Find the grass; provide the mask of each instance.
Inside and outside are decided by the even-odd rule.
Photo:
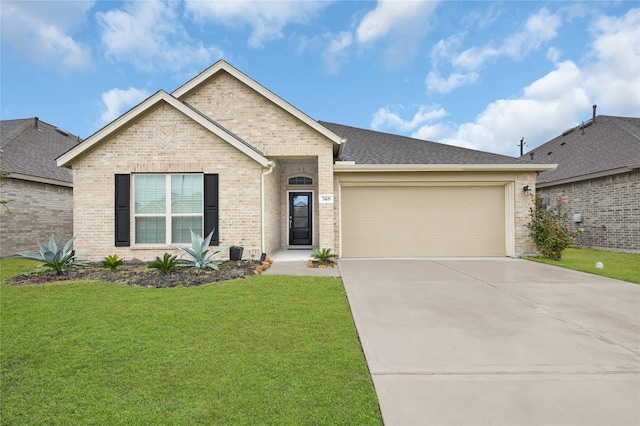
[[[341,279],[329,277],[300,277],[256,276],[248,279],[194,287],[160,289],[140,288],[101,282],[73,282],[36,286],[1,286],[2,343],[0,356],[2,425],[61,424],[193,425],[202,424],[272,424],[285,425],[358,424],[382,424],[376,397],[352,320]],[[34,263],[19,259],[0,260],[0,275],[3,279],[20,271],[31,269]]]
[[[634,283],[640,284],[640,254],[623,253],[603,251],[588,249],[568,248],[563,253],[561,261],[540,257],[527,259],[539,262],[549,264],[617,279]],[[596,262],[602,262],[604,266],[602,270],[595,267]]]

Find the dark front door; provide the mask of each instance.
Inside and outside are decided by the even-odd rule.
[[[289,245],[312,245],[312,193],[308,192],[291,192],[289,195]]]

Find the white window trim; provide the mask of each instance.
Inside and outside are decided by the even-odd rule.
[[[202,187],[204,193],[204,174],[200,173],[138,173],[133,175],[133,187],[132,196],[133,200],[132,207],[133,213],[132,236],[134,241],[133,245],[146,247],[153,246],[168,246],[174,244],[183,244],[172,241],[172,217],[186,217],[190,216],[194,217],[201,216],[201,228],[204,229],[204,198],[201,208],[201,213],[183,213],[173,214],[171,207],[171,176],[183,176],[187,175],[200,176],[202,180]],[[165,214],[140,214],[136,213],[136,200],[135,196],[136,180],[138,176],[151,176],[149,175],[165,176]],[[165,243],[138,243],[136,237],[136,217],[163,217],[167,220],[165,228]]]

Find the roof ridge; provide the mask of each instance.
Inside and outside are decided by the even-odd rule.
[[[640,128],[639,128],[628,122],[621,120],[620,121],[617,117],[613,117],[616,124],[623,129],[628,133],[637,139],[640,140]]]
[[[29,125],[29,123],[34,119],[30,118],[26,118],[22,119],[15,119],[15,121],[20,121],[24,120],[24,124],[20,127],[19,131],[14,132],[12,136],[12,137],[6,139],[5,143],[1,144],[3,138],[0,138],[0,148],[5,147],[14,140],[26,130]],[[2,120],[5,121],[10,121],[8,120]]]
[[[321,124],[325,123],[329,125],[333,125],[350,128],[356,130],[369,132],[383,135],[387,135],[396,138],[402,138],[417,142],[434,144],[440,146],[454,148],[467,151],[468,152],[480,153],[519,161],[526,161],[519,157],[515,157],[503,154],[465,147],[449,144],[442,142],[435,141],[408,136],[368,129],[347,125],[337,123],[333,123],[319,120],[318,122]]]

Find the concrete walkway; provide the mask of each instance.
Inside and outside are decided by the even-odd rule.
[[[437,425],[640,425],[640,285],[605,278],[523,260],[493,259],[394,260],[340,260],[340,271],[376,390],[386,426]]]
[[[273,260],[272,266],[261,274],[266,275],[281,275],[304,276],[329,276],[340,277],[339,268],[326,268],[322,269],[316,268],[307,268],[307,262],[311,257],[314,250],[292,250],[283,249],[267,256]]]

